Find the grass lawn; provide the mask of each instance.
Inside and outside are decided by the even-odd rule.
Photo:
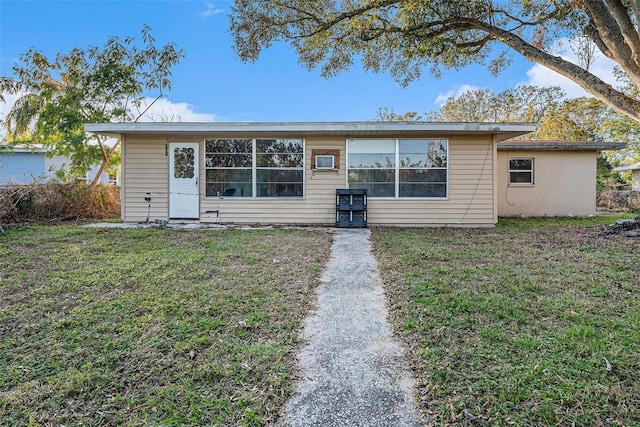
[[[141,229],[93,229],[74,227],[36,227],[10,230],[0,236],[0,426],[229,425],[260,425],[272,423],[293,388],[300,324],[314,303],[319,276],[328,258],[331,241],[330,233],[278,229],[266,230],[185,231]]]
[[[619,236],[604,236],[598,223],[612,223],[615,217],[572,220],[505,220],[493,229],[374,229],[372,238],[385,284],[391,317],[396,331],[405,339],[412,368],[417,378],[420,408],[430,425],[545,426],[640,426],[640,240]]]

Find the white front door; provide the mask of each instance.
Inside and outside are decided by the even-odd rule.
[[[169,218],[195,219],[199,219],[199,143],[169,143],[169,171],[170,175],[169,184]]]

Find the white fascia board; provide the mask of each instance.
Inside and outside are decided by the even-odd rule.
[[[449,135],[498,135],[499,140],[510,138],[534,131],[538,125],[525,123],[456,123],[434,122],[391,122],[369,121],[367,122],[212,122],[206,123],[178,122],[110,123],[93,123],[85,124],[85,131],[108,135],[129,134],[195,134],[265,136],[302,136],[341,135],[349,137],[388,136],[414,136],[421,135],[445,137]]]

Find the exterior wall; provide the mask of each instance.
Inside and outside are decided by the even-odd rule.
[[[596,151],[517,151],[499,151],[497,158],[498,188],[497,194],[498,206],[498,215],[503,216],[521,216],[525,217],[548,216],[586,216],[596,213]],[[534,158],[534,185],[509,184],[509,158]]]
[[[375,225],[393,225],[408,226],[431,225],[462,226],[491,226],[497,222],[497,215],[494,208],[494,185],[493,162],[495,147],[490,137],[485,137],[484,141],[467,137],[451,137],[449,141],[448,163],[449,167],[448,188],[448,196],[447,200],[411,199],[368,199],[368,223]]]
[[[122,187],[121,191],[122,211],[121,217],[124,222],[140,222],[157,219],[168,220],[168,158],[165,151],[167,140],[161,137],[132,137],[128,136],[122,138],[121,177]],[[150,203],[144,199],[150,193]]]
[[[304,199],[288,198],[273,199],[221,197],[204,197],[201,201],[201,222],[233,223],[304,224],[335,224],[335,190],[346,186],[345,138],[306,138],[305,143],[305,179]],[[311,169],[311,155],[313,149],[333,150],[340,149],[338,170],[324,170],[320,171]],[[218,216],[214,213],[205,213],[214,210],[218,210]],[[201,194],[204,194],[204,186],[200,187]]]
[[[70,160],[63,156],[59,156],[47,157],[46,151],[40,149],[31,151],[33,150],[18,151],[11,153],[0,153],[0,184],[17,183],[26,183],[43,180],[46,181],[54,178],[56,171],[64,167]],[[92,182],[100,165],[94,165],[88,174],[88,180]],[[109,175],[103,172],[100,183],[105,184],[109,184]]]
[[[179,139],[160,136],[129,136],[123,137],[122,156],[122,217],[124,222],[139,222],[157,219],[168,219],[168,160],[165,149],[167,142],[200,142],[200,221],[210,223],[314,224],[335,225],[335,189],[347,187],[346,160],[346,137],[318,137],[305,139],[305,191],[303,199],[272,199],[225,197],[205,197],[204,156],[203,135]],[[494,167],[495,144],[489,136],[480,140],[469,137],[449,138],[449,158],[448,199],[368,199],[368,225],[406,225],[492,226],[498,220],[494,200]],[[338,170],[314,170],[311,166],[312,150],[340,150]],[[151,207],[144,199],[147,193],[151,193]]]
[[[46,172],[45,165],[45,157],[43,152],[16,152],[14,153],[0,153],[0,184],[17,183],[26,183],[36,181],[43,178]]]

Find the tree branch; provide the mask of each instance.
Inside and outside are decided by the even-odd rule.
[[[610,85],[577,65],[565,60],[560,57],[552,55],[534,47],[516,35],[500,28],[494,27],[481,21],[467,20],[469,24],[492,35],[495,39],[510,47],[531,61],[538,63],[572,80],[589,93],[599,98],[612,107],[635,119],[640,121],[640,102],[627,96],[623,93],[616,90]]]
[[[614,61],[618,63],[636,83],[640,85],[640,68],[633,57],[633,52],[629,45],[627,44],[618,24],[607,6],[600,0],[583,0],[586,11],[594,26],[597,30],[600,38],[607,47],[613,57]]]
[[[138,122],[139,119],[164,95],[160,94],[140,113],[139,114],[133,121],[134,122]]]
[[[625,40],[629,46],[633,53],[633,59],[637,65],[640,65],[640,39],[637,31],[629,15],[627,7],[623,6],[620,0],[606,0],[613,17],[617,23]]]

